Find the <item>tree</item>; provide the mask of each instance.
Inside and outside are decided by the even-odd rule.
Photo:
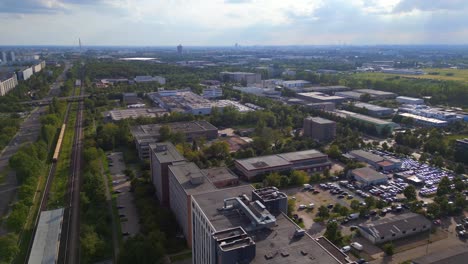
[[[337,222],[336,221],[332,221],[332,222],[327,223],[326,230],[324,234],[324,236],[334,244],[340,245],[342,241],[342,237],[343,238]]]
[[[382,148],[385,152],[386,151],[389,149],[389,144],[388,146],[387,142],[385,142],[382,144]]]
[[[329,217],[329,212],[328,208],[327,208],[323,205],[318,208],[317,216],[324,219]]]
[[[365,93],[360,96],[360,101],[367,102],[369,102],[372,98],[370,94],[369,93]]]
[[[414,186],[413,185],[409,185],[404,189],[403,193],[405,196],[407,200],[412,201],[416,200],[417,196],[416,194],[416,190]]]
[[[357,200],[352,200],[350,206],[353,210],[358,210],[360,206],[359,201]]]
[[[465,172],[465,168],[463,164],[461,163],[457,163],[455,170],[455,173],[460,174],[464,174]]]
[[[429,203],[427,206],[427,215],[433,218],[438,218],[440,215],[441,211],[440,207],[438,203]]]
[[[455,189],[459,192],[461,192],[465,190],[466,189],[466,185],[463,180],[462,178],[458,178],[458,177],[453,179],[453,183],[455,187]]]
[[[442,196],[447,194],[450,193],[451,189],[450,187],[451,183],[448,177],[443,177],[439,183],[437,190],[437,196]]]
[[[271,186],[280,187],[281,185],[281,178],[280,174],[276,173],[271,173],[265,177],[264,181],[263,181],[265,186]]]
[[[160,141],[166,141],[170,139],[171,135],[171,130],[169,126],[165,125],[164,125],[160,127],[159,132],[160,137]]]
[[[3,263],[8,263],[12,262],[14,258],[19,252],[19,247],[17,242],[18,238],[17,235],[11,233],[0,237],[0,262]]]
[[[333,159],[338,159],[342,154],[338,146],[339,145],[334,144],[332,145],[331,145],[327,151],[328,156]]]
[[[390,256],[394,254],[394,245],[392,243],[388,243],[384,245],[383,248],[385,253]]]
[[[306,172],[298,170],[294,170],[291,172],[289,184],[292,185],[301,185],[307,182],[308,176]]]
[[[370,197],[366,197],[364,200],[366,204],[367,209],[368,208],[371,208],[375,206],[376,204],[376,199],[372,196],[368,196]]]

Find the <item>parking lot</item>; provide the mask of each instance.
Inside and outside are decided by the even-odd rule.
[[[129,236],[133,236],[139,232],[139,218],[137,210],[134,201],[133,193],[129,191],[131,191],[131,186],[130,182],[124,173],[126,167],[123,158],[123,153],[117,152],[119,153],[110,153],[108,156],[109,169],[112,177],[113,193],[117,195],[116,201],[121,225],[122,234],[124,238]]]

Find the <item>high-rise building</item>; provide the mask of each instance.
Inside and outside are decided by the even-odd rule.
[[[303,135],[321,141],[327,141],[333,139],[336,135],[336,122],[322,118],[318,117],[308,117],[304,119],[303,126]]]
[[[182,54],[183,50],[183,47],[180,43],[177,47],[177,50],[178,54]]]
[[[10,61],[12,62],[16,61],[15,53],[16,52],[12,51],[10,53]]]
[[[1,56],[2,64],[6,64],[7,62],[7,53],[4,51],[1,52],[2,58]]]

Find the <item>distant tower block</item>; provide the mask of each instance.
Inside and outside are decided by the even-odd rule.
[[[183,47],[180,43],[177,47],[177,50],[178,54],[182,54],[183,50]]]

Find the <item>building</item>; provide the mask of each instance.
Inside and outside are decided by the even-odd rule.
[[[224,188],[230,186],[238,185],[239,183],[239,178],[232,171],[225,167],[211,167],[213,168],[203,169],[202,172],[208,180],[209,181],[217,188]]]
[[[321,171],[332,168],[327,155],[315,150],[304,150],[306,151],[301,151],[257,157],[235,160],[235,166],[238,171],[249,180],[255,179],[257,177],[268,173],[292,170]]]
[[[123,93],[123,103],[126,105],[130,105],[137,104],[141,101],[136,93]]]
[[[331,102],[325,102],[321,103],[310,103],[306,105],[308,108],[313,109],[324,111],[334,111],[335,109],[335,103]]]
[[[237,111],[242,112],[248,112],[253,111],[255,110],[251,108],[244,105],[237,101],[227,100],[219,100],[214,103],[215,108],[216,107],[222,110],[227,107],[232,107],[236,109]]]
[[[322,141],[327,141],[331,140],[336,137],[336,122],[326,119],[319,117],[308,117],[304,119],[303,126],[303,136],[310,137],[315,140]]]
[[[396,101],[402,104],[410,104],[417,105],[424,104],[424,99],[418,98],[409,97],[405,96],[398,96],[397,98],[396,96]]]
[[[185,160],[183,156],[179,153],[173,144],[168,142],[161,142],[163,143],[151,144],[149,146],[151,153],[150,163],[151,165],[151,179],[153,184],[155,188],[157,197],[161,205],[165,206],[169,206],[170,199],[169,194],[169,177],[168,170],[169,166],[175,163],[180,162]]]
[[[201,83],[201,85],[206,86],[220,86],[221,84],[221,82],[217,80],[203,80]]]
[[[445,247],[442,251],[437,250],[418,258],[412,260],[411,264],[463,264],[467,262],[468,256],[468,247],[465,245],[459,245],[455,246]]]
[[[57,209],[48,211],[44,211],[40,213],[39,221],[37,227],[34,237],[33,243],[29,257],[28,264],[47,263],[58,263],[58,259],[60,240],[62,228],[64,208]]]
[[[135,82],[137,83],[141,83],[156,82],[162,85],[164,85],[166,84],[166,80],[164,77],[158,76],[136,76],[134,79]]]
[[[1,52],[2,58],[1,56],[2,64],[6,64],[7,62],[7,53],[4,51]]]
[[[207,98],[208,99],[222,97],[223,95],[223,91],[221,87],[217,86],[207,86],[207,87],[203,89],[203,93],[202,94],[203,98]]]
[[[373,99],[378,100],[392,99],[396,98],[397,95],[395,93],[382,91],[378,90],[370,89],[357,89],[359,90],[354,90],[356,91],[363,94],[369,94]]]
[[[335,95],[343,97],[348,99],[353,100],[359,101],[361,99],[362,93],[357,92],[353,91],[342,91],[340,92],[336,92]]]
[[[15,52],[13,51],[12,51],[8,54],[10,54],[10,60],[11,62],[15,62],[16,60]]]
[[[28,67],[21,70],[17,71],[17,76],[18,80],[22,80],[25,81],[29,79],[33,74],[33,69],[32,67]]]
[[[352,105],[352,106],[359,109],[365,110],[370,116],[379,117],[392,115],[394,112],[394,110],[390,108],[380,106],[366,103],[356,103]]]
[[[380,170],[388,171],[400,168],[402,163],[401,164],[401,160],[389,157],[383,157],[364,150],[354,150],[348,153],[351,156],[358,161],[366,163],[374,167],[375,169]]]
[[[2,77],[0,77],[0,96],[4,96],[18,85],[18,82],[16,74],[12,73],[10,74],[8,74]]]
[[[192,140],[196,138],[203,138],[210,140],[217,138],[218,134],[218,129],[210,123],[202,120],[200,121],[178,122],[173,123],[161,124],[153,124],[137,126],[131,128],[131,132],[135,140],[136,147],[138,151],[140,159],[145,159],[149,158],[149,145],[158,142],[160,138],[160,130],[162,126],[168,126],[172,134],[173,133],[183,133],[187,140]]]
[[[437,108],[431,107],[424,105],[409,105],[407,104],[400,107],[399,110],[400,113],[407,113],[412,114],[418,116],[446,121],[450,123],[453,122],[462,121],[463,117],[459,115],[455,112],[451,110],[445,110],[441,108]],[[413,118],[418,119],[417,116]],[[422,121],[425,119],[421,119]]]
[[[455,147],[458,149],[462,149],[468,151],[468,138],[463,138],[465,139],[457,139],[455,143]]]
[[[318,92],[330,95],[338,95],[337,92],[348,91],[352,89],[346,86],[336,85],[334,86],[320,86],[308,87],[304,89],[304,91],[311,92]]]
[[[154,104],[167,110],[171,112],[182,112],[189,113],[195,115],[206,115],[210,114],[214,104],[213,102],[199,95],[194,93],[189,89],[184,89],[182,90],[166,90],[153,93],[148,93],[148,97],[152,100]]]
[[[344,110],[338,110],[335,112],[339,115],[344,116],[342,117],[353,119],[363,123],[369,124],[374,126],[378,134],[382,134],[383,132],[387,132],[391,133],[396,126],[397,126],[395,123],[372,117],[365,115],[360,114]]]
[[[35,64],[32,66],[34,74],[35,73],[41,72],[40,71],[44,68],[42,67],[43,63],[41,62],[40,62],[36,64]]]
[[[283,81],[282,83],[283,87],[293,90],[297,90],[304,87],[309,86],[311,83],[309,81],[301,80],[292,80],[290,81]]]
[[[256,73],[240,72],[221,72],[220,75],[221,79],[225,82],[246,83],[244,84],[249,85],[257,83],[261,83],[261,74]]]
[[[366,186],[383,184],[387,183],[388,179],[386,175],[382,174],[371,168],[367,167],[365,167],[361,168],[355,169],[351,171],[351,176],[363,186]]]
[[[172,211],[175,215],[178,223],[187,241],[189,247],[191,247],[192,241],[192,231],[191,196],[200,193],[204,193],[215,190],[217,188],[209,181],[208,181],[203,173],[194,163],[182,161],[168,166],[169,184],[169,204]]]
[[[276,90],[273,88],[265,88],[250,86],[246,87],[242,87],[234,86],[233,89],[240,91],[244,93],[253,94],[257,96],[267,97],[272,98],[280,98],[281,96],[281,91],[277,90]]]
[[[444,127],[448,125],[448,122],[446,121],[433,118],[426,117],[414,114],[408,113],[399,113],[400,116],[408,118],[413,119],[415,123],[423,126],[434,127]]]
[[[309,102],[318,103],[331,102],[336,104],[340,104],[346,100],[344,97],[327,95],[319,92],[308,92],[304,93],[299,93],[295,96],[301,99],[303,99]]]
[[[421,75],[425,74],[425,72],[421,70],[407,69],[401,69],[389,68],[385,68],[381,70],[382,73],[393,74],[411,75]]]
[[[177,47],[177,52],[178,54],[182,54],[183,52],[183,47],[180,43]]]
[[[169,113],[164,109],[158,108],[132,108],[128,109],[122,109],[112,110],[107,113],[106,118],[112,121],[119,121],[125,119],[135,119],[141,117],[152,118],[162,116]]]
[[[250,184],[236,187],[199,194],[192,196],[192,264],[222,264],[249,263],[255,264],[303,263],[325,263],[330,264],[349,263],[347,259],[342,262],[335,257],[308,234],[288,218],[282,210],[287,201],[287,195],[274,189],[265,189],[255,190]]]
[[[406,237],[426,231],[431,229],[431,222],[422,215],[410,212],[390,217],[382,218],[378,220],[358,225],[361,235],[374,244],[380,244],[389,241],[391,241]]]

